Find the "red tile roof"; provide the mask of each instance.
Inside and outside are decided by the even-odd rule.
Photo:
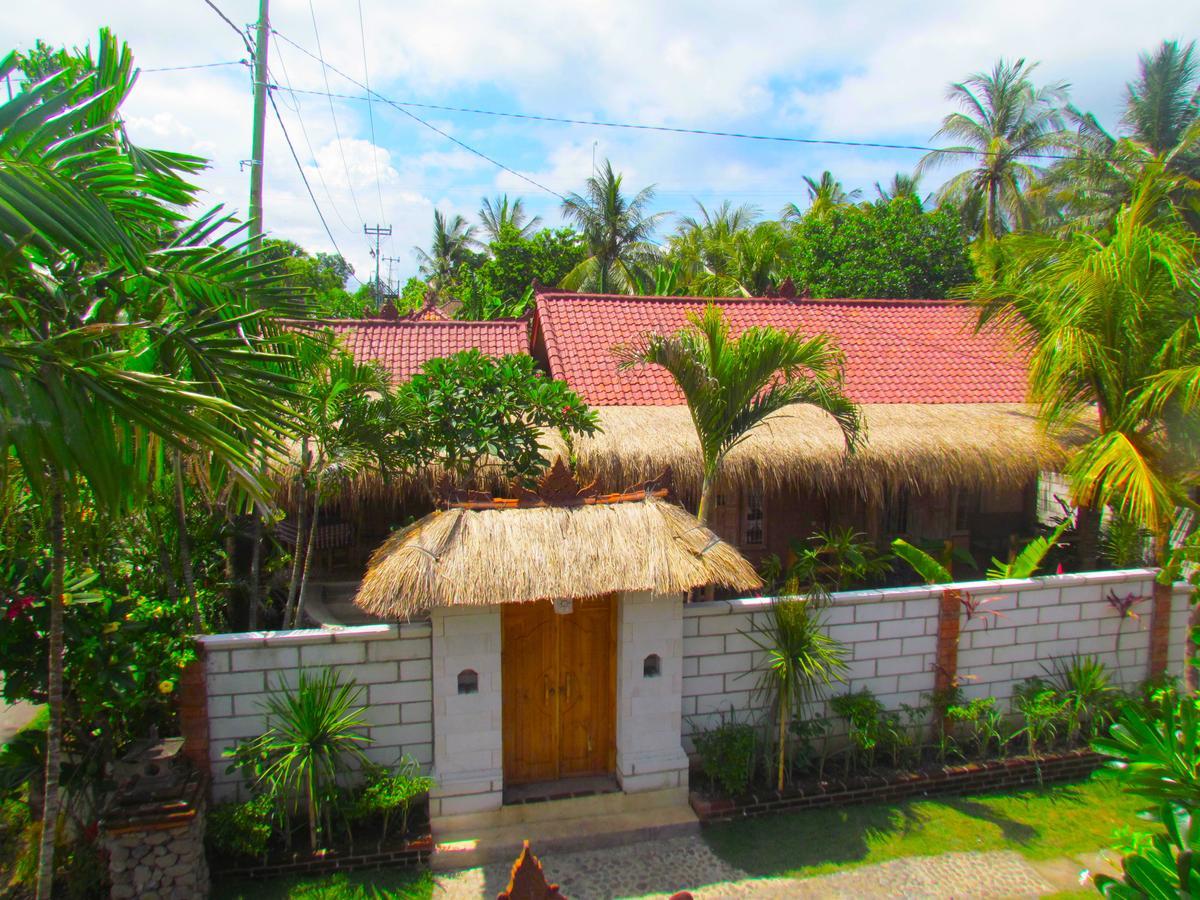
[[[490,356],[529,353],[528,324],[525,320],[497,320],[485,322],[354,319],[350,320],[331,320],[314,324],[332,329],[345,348],[361,361],[377,361],[387,367],[395,381],[403,381],[416,374],[422,364],[431,358],[447,356],[463,350],[475,348]]]
[[[1026,365],[1010,340],[996,331],[974,332],[976,312],[960,304],[944,301],[747,299],[716,300],[726,311],[735,334],[753,325],[770,325],[809,334],[829,333],[846,355],[846,392],[858,403],[1012,403],[1026,400]],[[683,396],[665,370],[651,365],[618,372],[612,347],[632,343],[647,332],[670,333],[685,325],[688,311],[703,309],[705,298],[666,298],[544,293],[537,296],[533,339],[544,348],[551,375],[568,382],[588,403],[599,406],[666,406],[683,404]]]

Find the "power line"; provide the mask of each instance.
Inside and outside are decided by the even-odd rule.
[[[367,106],[374,167],[375,171],[377,193],[381,220],[385,217],[382,193],[378,155],[373,118],[373,102],[368,98]],[[363,62],[364,82],[369,93],[369,71],[365,39],[365,31],[362,0],[357,1],[360,30],[360,36]]]
[[[534,179],[502,163],[451,135],[407,109],[402,105],[367,87],[331,64],[326,63],[305,48],[281,33],[273,30],[275,35],[298,50],[321,63],[351,83],[373,95],[381,101],[472,154],[532,185],[539,190],[557,197],[565,202],[567,198],[562,194],[540,183]],[[361,97],[347,97],[347,99],[365,99]]]
[[[347,231],[351,230],[334,199],[322,172],[306,128],[301,110],[299,97],[292,91],[295,104],[295,111],[304,141],[326,196],[336,216]],[[287,91],[291,90],[290,76],[278,44],[276,50],[276,58],[279,62],[288,86]]]
[[[285,140],[311,201],[325,231],[336,253],[344,259],[344,256],[341,252],[313,192],[305,172],[293,145],[274,97],[273,92],[268,91],[267,95],[275,114]],[[351,276],[362,285],[361,280],[351,271]]]
[[[361,223],[365,225],[365,220],[359,207],[343,145],[332,96],[328,98],[331,116],[338,148],[347,180],[347,184],[355,211],[356,215]],[[313,1],[309,0],[310,12],[317,44],[318,60],[321,64],[323,77],[328,92],[329,88],[327,69],[323,54]]]
[[[249,61],[245,59],[204,64],[185,65],[161,67],[145,68],[139,70],[144,73],[179,71],[212,68],[238,65],[245,66],[249,66]]]
[[[589,120],[534,114],[451,106],[411,101],[394,101],[370,91],[383,101],[395,107],[410,107],[440,111],[559,124],[669,133],[674,134],[796,144],[920,152],[938,152],[966,155],[980,155],[979,151],[968,148],[938,147],[923,145],[798,137],[631,123],[602,120]],[[1089,159],[1105,162],[1109,157],[1090,157],[1083,155],[1039,153],[1016,154],[1021,158],[1053,160],[1066,160]],[[333,93],[332,98],[369,102],[369,98],[361,95]],[[294,88],[294,92],[326,96],[326,92]],[[274,32],[278,37],[291,43],[303,52],[309,53],[278,32]],[[330,66],[338,74],[344,74]]]
[[[212,0],[203,0],[240,38],[248,51],[253,55],[255,51],[255,49],[242,29],[237,26]]]

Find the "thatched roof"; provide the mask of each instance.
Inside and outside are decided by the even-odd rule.
[[[642,500],[567,506],[440,510],[393,534],[373,555],[354,602],[365,611],[381,617],[405,617],[436,606],[474,606],[564,598],[580,598],[630,591],[651,591],[670,595],[713,583],[737,590],[749,590],[762,585],[752,566],[736,551],[679,506],[649,495]]]
[[[1024,404],[866,404],[862,408],[867,431],[865,444],[852,456],[846,456],[841,433],[830,417],[810,406],[796,406],[770,417],[729,453],[721,470],[725,484],[775,489],[802,487],[823,492],[852,491],[870,499],[903,485],[922,491],[957,487],[1018,487],[1029,483],[1040,470],[1053,470],[1064,462],[1069,446],[1080,439],[1084,431],[1051,437],[1039,425],[1034,408]],[[607,485],[628,483],[669,466],[684,493],[696,494],[701,477],[699,444],[686,406],[599,407],[601,432],[589,437],[576,436],[573,447],[580,475]],[[555,438],[551,454],[565,451]]]

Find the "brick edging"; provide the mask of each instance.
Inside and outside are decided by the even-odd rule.
[[[716,822],[788,810],[900,800],[916,796],[984,791],[1059,782],[1085,777],[1101,766],[1106,757],[1090,750],[1077,750],[1039,758],[1023,757],[944,767],[933,770],[857,776],[842,780],[829,780],[782,792],[774,791],[732,799],[703,797],[693,790],[688,801],[703,823]]]
[[[407,842],[404,846],[372,853],[349,852],[343,855],[332,852],[320,857],[312,857],[245,865],[221,866],[218,860],[209,859],[214,878],[231,879],[259,879],[298,874],[322,874],[335,871],[346,871],[397,866],[402,867],[415,867],[427,864],[432,851],[432,840],[430,835]]]

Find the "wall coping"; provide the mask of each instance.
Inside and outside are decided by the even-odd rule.
[[[376,624],[357,626],[325,626],[315,629],[300,629],[281,631],[230,633],[198,635],[194,639],[205,650],[237,650],[268,647],[272,648],[316,644],[382,640],[387,639],[428,637],[433,633],[429,622],[415,622],[398,624]]]
[[[867,590],[839,592],[832,594],[832,605],[843,605],[910,600],[935,599],[947,590],[958,590],[966,593],[984,591],[999,593],[1128,582],[1136,580],[1153,579],[1159,570],[1151,568],[1130,569],[1041,576],[1026,579],[1006,579],[960,582],[941,585],[919,585]],[[765,596],[737,599],[694,602],[686,605],[684,614],[691,615],[717,614],[728,611],[748,613],[767,609],[775,600],[791,598]],[[1190,586],[1184,581],[1175,584],[1175,592],[1190,590]]]

